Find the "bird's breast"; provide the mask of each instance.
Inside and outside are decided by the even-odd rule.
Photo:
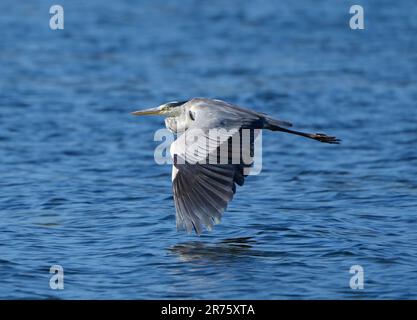
[[[177,133],[177,124],[175,120],[175,118],[171,117],[169,117],[165,119],[165,124],[168,130],[169,129],[171,132],[176,133]]]

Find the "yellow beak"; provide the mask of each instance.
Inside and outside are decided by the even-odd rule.
[[[158,108],[150,108],[152,109],[148,109],[136,111],[131,113],[133,115],[141,116],[146,115],[156,115],[161,114],[161,110]]]

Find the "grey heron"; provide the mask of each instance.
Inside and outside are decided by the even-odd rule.
[[[292,125],[291,123],[273,118],[265,114],[242,108],[220,100],[203,98],[195,98],[187,101],[166,103],[158,107],[134,112],[132,114],[137,116],[150,115],[160,115],[165,116],[165,123],[167,128],[178,136],[169,149],[174,160],[172,170],[172,179],[173,193],[176,211],[176,224],[178,230],[185,230],[190,233],[194,230],[198,235],[202,233],[204,226],[210,231],[213,225],[220,222],[220,218],[236,191],[236,185],[242,186],[247,175],[244,170],[248,165],[244,163],[217,163],[197,161],[207,159],[226,143],[230,143],[232,136],[244,129],[254,130],[259,129],[265,129],[284,132],[301,136],[325,143],[337,144],[341,141],[335,137],[320,133],[312,134],[289,129]],[[198,135],[203,136],[208,143],[197,145],[199,159],[195,158],[195,145],[191,148],[190,143],[185,137],[184,133],[198,128]],[[211,129],[228,129],[220,139],[213,140],[208,134]],[[253,142],[247,148],[253,148]]]

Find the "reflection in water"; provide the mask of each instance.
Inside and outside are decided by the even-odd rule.
[[[178,255],[181,260],[184,261],[212,260],[233,259],[237,257],[259,255],[259,252],[252,249],[252,245],[256,243],[252,237],[241,237],[237,238],[224,239],[216,243],[206,243],[198,241],[192,241],[179,244],[173,246],[168,249]]]

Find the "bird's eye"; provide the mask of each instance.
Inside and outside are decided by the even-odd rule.
[[[195,116],[193,112],[191,111],[189,111],[189,115],[191,120],[194,121],[195,121]]]

